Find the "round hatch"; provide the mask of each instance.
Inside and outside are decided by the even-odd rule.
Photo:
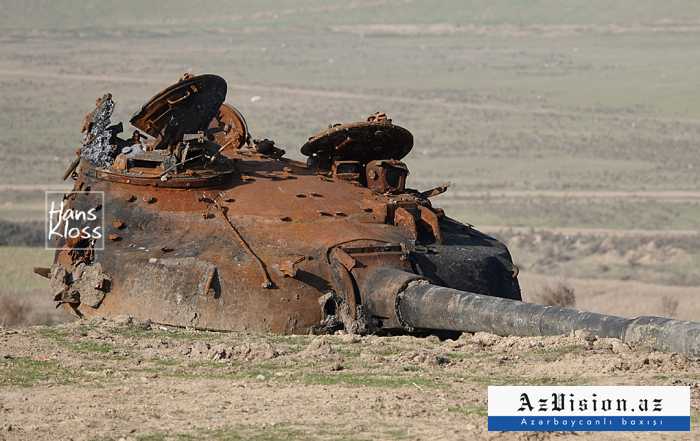
[[[335,126],[313,137],[301,147],[301,153],[307,156],[317,156],[324,161],[340,160],[344,161],[351,160],[366,164],[371,161],[381,159],[402,159],[410,152],[413,146],[413,136],[408,130],[393,124],[388,120],[377,120]]]

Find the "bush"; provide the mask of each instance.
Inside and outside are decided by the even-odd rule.
[[[27,322],[26,317],[29,309],[27,304],[21,301],[15,296],[8,294],[2,294],[0,297],[0,327],[6,327],[23,326]]]
[[[20,246],[43,247],[45,242],[44,237],[45,232],[43,222],[39,221],[30,221],[20,224],[0,219],[0,246]]]
[[[538,297],[541,304],[552,306],[557,306],[567,308],[575,308],[575,297],[574,290],[566,285],[562,280],[552,285],[544,286]]]

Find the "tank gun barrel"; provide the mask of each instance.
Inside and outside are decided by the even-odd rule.
[[[406,330],[421,329],[432,329],[468,332],[487,332],[503,336],[539,336],[568,334],[574,331],[583,329],[600,338],[616,338],[628,344],[632,343],[667,352],[677,352],[690,357],[700,357],[700,323],[666,318],[646,316],[631,319],[552,306],[543,305],[471,293],[434,285],[415,276],[397,271],[381,283],[382,294],[392,296],[396,301],[384,301],[382,311],[376,311],[383,316],[390,315],[387,305],[394,305],[396,321]]]

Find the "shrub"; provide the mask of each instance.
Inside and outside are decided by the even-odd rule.
[[[8,327],[21,326],[26,324],[26,317],[29,309],[27,303],[20,301],[16,296],[6,293],[4,294],[0,294],[0,327]]]
[[[538,298],[541,304],[552,306],[557,306],[567,308],[575,308],[575,297],[574,290],[566,285],[563,281],[559,281],[552,285],[545,285],[540,293],[539,292]]]
[[[31,221],[20,224],[0,219],[0,246],[25,246],[40,247],[44,246],[44,229],[43,222],[39,221]]]

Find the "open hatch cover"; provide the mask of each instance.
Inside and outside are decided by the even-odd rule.
[[[218,114],[226,96],[227,88],[226,81],[221,77],[209,74],[198,76],[187,74],[175,84],[167,88],[155,96],[144,105],[141,110],[135,113],[130,122],[133,126],[156,138],[155,149],[162,149],[182,141],[184,135],[206,130],[214,118]]]
[[[381,159],[402,159],[410,152],[413,146],[413,136],[409,131],[399,126],[392,124],[390,120],[375,120],[335,126],[313,137],[301,147],[301,153],[307,156],[315,155],[324,160],[349,160],[358,161],[362,164],[366,164],[371,161]]]

